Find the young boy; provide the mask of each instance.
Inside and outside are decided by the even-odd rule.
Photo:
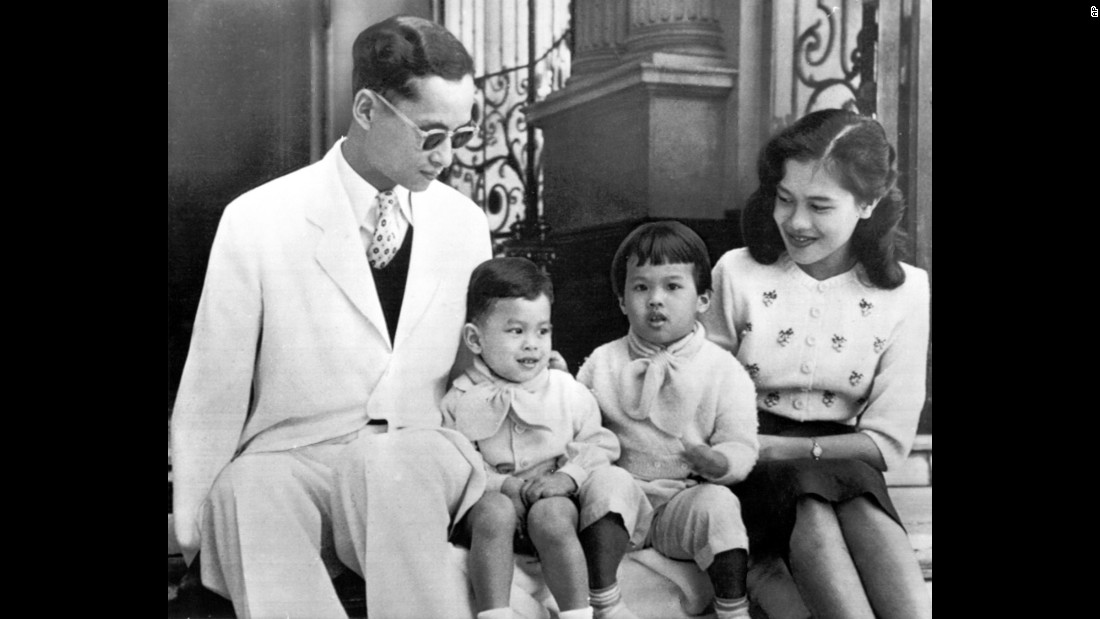
[[[545,580],[558,605],[561,619],[590,619],[585,539],[614,537],[605,531],[633,531],[638,520],[647,518],[651,506],[628,472],[609,464],[619,457],[620,445],[614,434],[600,425],[600,410],[593,395],[567,372],[550,368],[552,282],[534,263],[522,258],[495,258],[480,264],[472,273],[467,295],[467,322],[463,330],[463,342],[476,357],[471,368],[458,378],[441,403],[445,426],[454,428],[474,442],[484,459],[487,476],[486,493],[457,527],[456,542],[469,541],[471,578],[480,619],[511,618],[508,606],[513,565],[513,551],[539,555]]]
[[[631,327],[627,336],[598,347],[578,372],[578,380],[593,389],[603,414],[603,424],[619,437],[622,454],[617,464],[632,474],[655,507],[643,547],[652,546],[665,557],[693,561],[710,576],[715,592],[716,616],[720,619],[749,618],[746,584],[748,542],[737,497],[725,486],[745,478],[756,462],[758,451],[756,398],[753,383],[736,358],[706,339],[704,328],[696,319],[709,307],[711,267],[705,245],[693,231],[678,222],[664,221],[642,225],[625,238],[612,261],[612,286]],[[634,618],[623,603],[613,572],[593,575],[589,578],[601,587],[591,595],[596,617]]]

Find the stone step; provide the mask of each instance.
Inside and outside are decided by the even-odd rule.
[[[932,577],[932,486],[923,487],[890,487],[889,493],[906,529],[919,562],[926,581],[930,581]]]
[[[902,520],[919,563],[930,595],[932,589],[932,435],[918,435],[910,455],[904,464],[896,470],[887,472],[885,476],[889,493]],[[173,515],[168,513],[169,597],[170,605],[176,596],[182,576],[186,570],[173,529]],[[767,619],[758,608],[754,608],[753,619]],[[171,470],[171,456],[169,452],[169,494],[171,494],[172,475]]]
[[[932,486],[932,435],[918,435],[910,454],[902,466],[894,470],[887,471],[884,475],[888,486],[894,487],[899,486]]]

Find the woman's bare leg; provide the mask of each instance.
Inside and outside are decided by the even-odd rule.
[[[902,527],[870,500],[861,497],[836,505],[836,513],[850,553],[863,582],[866,594],[879,617],[886,619],[926,619],[932,616],[931,600],[909,539]]]
[[[874,619],[873,611],[858,572],[850,554],[833,505],[810,497],[803,497],[798,504],[796,522],[790,540],[790,561],[792,574],[805,603],[816,619]]]

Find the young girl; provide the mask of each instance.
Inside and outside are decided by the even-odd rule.
[[[599,402],[605,425],[617,434],[623,449],[618,465],[632,473],[655,507],[642,547],[652,547],[665,556],[694,563],[709,576],[714,587],[716,619],[749,619],[746,589],[748,540],[737,497],[724,486],[743,480],[757,459],[758,446],[754,388],[750,378],[734,357],[708,340],[697,316],[707,311],[710,297],[710,262],[704,242],[686,226],[672,220],[643,224],[626,237],[612,260],[612,285],[631,326],[627,335],[597,348],[578,373],[578,380],[590,387]],[[613,570],[591,574],[596,618],[631,619],[635,617],[623,604]]]
[[[455,428],[476,444],[486,463],[487,491],[458,527],[457,542],[470,537],[470,572],[480,619],[511,618],[508,606],[514,552],[539,555],[544,579],[559,608],[559,619],[591,619],[587,562],[608,563],[613,574],[622,555],[610,558],[589,542],[597,531],[633,531],[637,520],[649,516],[650,504],[627,472],[609,463],[619,458],[620,446],[614,434],[600,426],[600,412],[593,395],[567,372],[550,368],[552,282],[533,262],[522,258],[494,258],[479,265],[472,273],[467,296],[467,318],[462,341],[476,356],[473,366],[457,379],[441,403],[445,426]]]
[[[755,381],[760,421],[760,461],[747,479],[734,488],[742,501],[754,555],[773,551],[786,559],[807,607],[815,617],[931,617],[931,601],[905,531],[887,493],[882,472],[903,462],[912,444],[924,399],[930,299],[927,272],[897,261],[895,239],[902,212],[894,150],[878,122],[841,110],[824,110],[807,115],[774,137],[763,150],[758,167],[760,184],[742,216],[746,247],[727,252],[713,268],[715,291],[712,309],[703,319],[711,339],[735,354]]]

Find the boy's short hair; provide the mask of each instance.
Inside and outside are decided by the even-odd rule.
[[[631,257],[636,258],[638,266],[650,264],[655,265],[687,263],[694,265],[694,283],[699,294],[709,291],[711,287],[711,264],[705,243],[696,233],[685,225],[676,221],[667,220],[643,224],[632,231],[620,245],[612,261],[611,274],[612,287],[617,298],[623,298],[628,262]]]
[[[475,322],[483,317],[490,309],[496,299],[519,298],[533,300],[544,294],[553,303],[553,286],[550,278],[528,259],[516,257],[501,257],[487,260],[476,267],[472,273],[467,292],[467,303],[466,318],[467,322]]]

